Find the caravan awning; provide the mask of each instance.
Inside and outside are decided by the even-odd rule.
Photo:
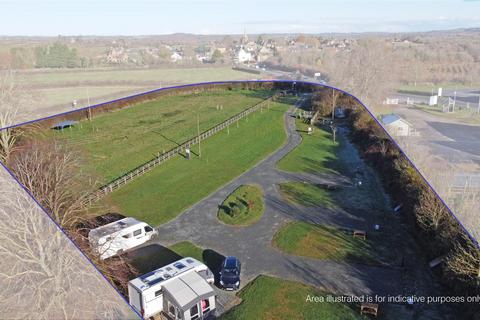
[[[164,292],[171,298],[178,308],[179,308],[183,311],[189,310],[193,306],[201,300],[208,298],[215,295],[213,288],[196,272],[192,271],[178,277],[170,281],[163,285]]]

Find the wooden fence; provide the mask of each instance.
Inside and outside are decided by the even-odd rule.
[[[274,100],[275,95],[270,96],[270,97],[235,115],[223,122],[213,127],[186,141],[180,145],[168,151],[137,167],[98,189],[87,197],[85,204],[91,205],[90,204],[97,201],[104,196],[119,188],[135,178],[141,176],[161,164],[184,151],[194,145],[202,141],[235,123],[241,119],[256,111],[260,110],[265,107],[269,108],[269,103]]]

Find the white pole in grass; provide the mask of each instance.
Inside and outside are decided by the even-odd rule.
[[[199,151],[199,157],[201,157],[201,142],[200,135],[199,118],[199,114],[197,111],[197,133],[198,137]]]

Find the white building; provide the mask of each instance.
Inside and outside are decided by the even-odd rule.
[[[383,125],[388,131],[390,133],[394,136],[408,136],[412,135],[413,131],[413,128],[411,124],[404,119],[399,116],[395,114],[388,114],[390,115],[385,115],[381,117],[381,121]]]
[[[177,62],[182,60],[183,58],[183,56],[179,54],[179,53],[175,51],[175,52],[172,53],[170,57],[172,62]]]
[[[241,47],[237,53],[237,59],[239,63],[245,63],[254,62],[254,58],[252,54],[252,53],[247,51],[242,48]]]

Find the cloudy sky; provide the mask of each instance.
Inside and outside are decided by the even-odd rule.
[[[0,35],[132,35],[167,34],[180,32],[202,34],[236,34],[243,33],[244,29],[249,33],[306,33],[378,31],[389,32],[423,31],[473,27],[480,27],[480,1],[472,0],[357,0],[234,0],[111,0],[0,0]]]

